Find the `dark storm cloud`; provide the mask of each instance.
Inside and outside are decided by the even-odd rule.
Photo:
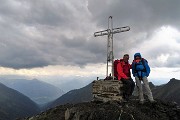
[[[180,15],[179,13],[180,9],[179,4],[180,6],[180,1],[178,0],[173,0],[173,2],[168,0],[132,0],[112,0],[114,1],[106,0],[97,0],[99,1],[93,0],[89,0],[88,9],[92,12],[93,16],[93,20],[96,21],[98,26],[102,27],[107,28],[107,19],[109,15],[113,16],[114,21],[114,27],[127,26],[127,25],[131,27],[131,29],[129,33],[128,34],[129,37],[127,38],[127,35],[125,39],[130,39],[133,38],[132,42],[133,44],[131,45],[137,45],[134,43],[139,42],[142,41],[142,39],[139,39],[140,41],[138,41],[137,35],[144,36],[144,34],[146,34],[146,38],[142,38],[144,39],[143,40],[147,40],[147,37],[151,37],[151,35],[153,35],[154,30],[158,29],[159,27],[166,26],[170,25],[176,28],[180,29],[180,23],[179,18],[180,20]],[[101,5],[101,7],[98,6]]]
[[[179,16],[180,6],[179,8],[180,1],[178,0],[168,1],[170,0],[132,0],[115,0],[111,1],[107,0],[98,0],[98,2],[95,0],[89,0],[89,4],[88,9],[92,12],[94,17],[93,20],[96,20],[99,26],[101,26],[106,27],[107,23],[107,19],[108,15],[110,15],[114,16],[114,21],[117,26],[117,24],[124,25],[130,25],[131,28],[132,26],[132,30],[136,30],[136,32],[148,31],[158,27],[161,27],[163,25],[172,25],[179,28],[180,22],[179,23],[180,15]],[[98,6],[101,5],[101,7]]]
[[[132,53],[131,48],[135,48],[153,35],[154,30],[164,25],[169,25],[178,28],[180,24],[179,20],[180,16],[178,12],[180,11],[179,0],[170,1],[158,0],[160,1],[152,0],[132,0],[134,1],[126,0],[88,0],[90,1],[84,0],[35,0],[0,0],[1,4],[0,5],[0,65],[4,67],[8,67],[17,69],[26,68],[41,67],[51,65],[72,65],[83,66],[89,63],[105,63],[106,57],[106,48],[107,36],[95,38],[93,36],[93,32],[98,31],[103,29],[107,29],[107,18],[112,14],[114,21],[114,26],[124,26],[129,25],[132,29],[128,32],[115,35],[114,34],[115,44],[115,55],[121,57],[125,53],[131,52]],[[155,53],[155,57],[163,52],[167,52],[159,50],[159,53]],[[173,61],[178,64],[178,61]]]
[[[180,6],[180,1],[178,0],[168,1],[170,0],[132,0],[112,0],[114,1],[106,0],[89,0],[88,9],[92,12],[93,16],[94,17],[92,19],[96,22],[98,26],[103,28],[105,29],[107,28],[108,16],[113,16],[113,21],[114,27],[125,26],[130,25],[131,29],[125,36],[124,33],[123,33],[117,37],[115,41],[116,43],[114,49],[115,47],[115,56],[122,56],[123,53],[130,53],[131,57],[137,51],[133,51],[131,50],[132,48],[136,50],[137,50],[142,47],[143,43],[150,39],[154,35],[156,30],[163,26],[171,26],[177,29],[178,30],[180,30],[180,15],[179,13],[180,9],[179,4]],[[157,66],[161,67],[165,66],[170,67],[179,67],[180,65],[178,61],[180,58],[180,56],[172,56],[180,51],[180,49],[174,48],[169,48],[168,43],[169,41],[163,41],[167,43],[167,46],[156,45],[156,41],[153,43],[148,46],[152,46],[152,50],[146,50],[145,56],[148,56],[150,61],[154,64],[151,66]],[[157,59],[160,55],[168,54],[171,56],[167,59],[168,63],[158,63],[157,65]],[[139,51],[143,51],[143,49],[139,49]],[[153,47],[154,45],[158,47]],[[101,7],[98,6],[101,5]]]
[[[48,0],[27,0],[29,1],[17,0],[12,1],[10,0],[1,0],[0,11],[0,42],[0,65],[4,67],[8,67],[17,69],[26,68],[41,67],[49,65],[84,65],[90,62],[94,58],[90,57],[94,55],[85,47],[88,47],[87,43],[87,31],[91,29],[90,23],[88,19],[88,10],[84,0],[75,1],[77,2],[63,0],[59,1],[55,0],[50,1]]]

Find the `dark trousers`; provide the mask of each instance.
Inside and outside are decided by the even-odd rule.
[[[121,80],[124,85],[123,89],[124,88],[123,90],[125,91],[123,93],[129,96],[132,95],[132,94],[134,90],[135,84],[132,78],[128,79],[121,79]]]

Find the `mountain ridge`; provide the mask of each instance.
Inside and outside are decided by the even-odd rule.
[[[154,120],[176,120],[180,119],[180,108],[176,103],[171,100],[163,100],[165,99],[159,100],[156,95],[154,95],[155,99],[158,102],[152,103],[148,102],[147,99],[143,105],[139,104],[137,97],[133,97],[129,102],[125,103],[124,102],[110,101],[105,103],[99,102],[91,102],[92,98],[92,83],[91,83],[86,86],[82,88],[70,91],[54,101],[46,108],[46,111],[42,112],[42,113],[32,117],[28,117],[19,120],[39,120],[43,119],[60,120],[65,120],[63,119],[70,120],[78,119],[85,120],[93,120],[100,119],[105,120],[114,118],[115,119],[127,120],[128,119],[149,120],[153,119]],[[179,80],[173,79],[168,82],[168,83],[161,86],[156,86],[152,83],[149,83],[153,93],[158,92],[160,95],[165,92],[163,91],[167,92],[166,89],[173,88],[177,88],[173,86],[177,86],[178,90],[180,89],[179,86]],[[176,91],[176,89],[171,89],[168,91]],[[128,112],[132,112],[129,115]]]
[[[172,78],[168,83],[161,86],[156,87],[156,89],[152,89],[153,95],[154,97],[165,101],[173,101],[180,105],[180,80],[178,80],[174,78]]]
[[[37,79],[28,80],[24,79],[0,79],[0,83],[1,82],[7,86],[18,91],[22,93],[30,98],[38,104],[44,104],[54,100],[64,94],[64,92],[60,89],[56,87],[55,86],[45,82],[41,81]]]
[[[49,104],[50,108],[51,107],[61,104],[60,105],[68,103],[75,103],[86,102],[90,100],[92,100],[93,96],[92,98],[92,83],[91,83],[86,86],[79,89],[72,90],[70,91],[58,98],[54,101]],[[80,97],[81,96],[83,97]]]
[[[0,112],[0,120],[13,120],[18,117],[20,116],[23,117],[36,114],[40,112],[40,108],[38,107],[36,103],[35,103],[30,99],[26,96],[19,92],[8,87],[1,83],[0,84],[0,105],[1,103]]]
[[[151,88],[153,95],[155,99],[160,99],[168,102],[169,101],[174,101],[178,103],[180,106],[180,92],[178,92],[176,91],[180,90],[180,80],[172,79],[168,82],[168,83],[161,86],[155,86],[151,81],[149,84]],[[92,92],[92,83],[91,83],[86,86],[82,88],[70,91],[58,98],[54,101],[49,104],[48,108],[50,108],[55,107],[55,106],[64,104],[69,103],[75,103],[88,102],[92,100],[93,99]],[[178,98],[171,96],[179,96]],[[166,94],[168,93],[169,95]],[[170,87],[167,87],[168,86]],[[174,87],[175,86],[177,87]]]

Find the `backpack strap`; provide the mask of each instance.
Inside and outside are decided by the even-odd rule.
[[[141,70],[141,76],[139,76],[138,71],[136,69],[137,64],[134,60],[135,64],[135,71],[133,72],[137,73],[139,79],[142,80],[142,72],[147,72],[145,65],[145,62],[147,62],[147,60],[143,58],[141,58],[141,61],[144,68],[145,69]]]
[[[145,60],[143,57],[141,61],[142,63],[142,64],[144,67],[145,68],[141,71],[146,72],[147,72],[145,64],[145,62],[147,62],[147,60]]]
[[[135,70],[134,68],[134,72],[137,73],[136,67],[137,65],[135,60],[133,60]]]

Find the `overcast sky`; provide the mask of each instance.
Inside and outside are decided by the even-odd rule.
[[[0,70],[0,74],[6,76],[10,75],[21,76],[26,76],[30,78],[49,79],[54,76],[65,77],[70,77],[81,76],[82,78],[100,76],[104,77],[106,69],[106,52],[107,36],[94,38],[94,32],[107,29],[108,25],[108,17],[113,15],[113,23],[114,27],[130,26],[131,30],[130,31],[114,35],[114,40],[115,58],[121,58],[126,53],[130,53],[130,62],[132,62],[134,53],[138,52],[142,53],[142,57],[147,59],[152,70],[150,77],[155,80],[160,78],[168,80],[173,77],[180,79],[180,13],[180,0],[125,0],[0,0]],[[61,78],[55,77],[57,81],[58,78],[61,82]]]

